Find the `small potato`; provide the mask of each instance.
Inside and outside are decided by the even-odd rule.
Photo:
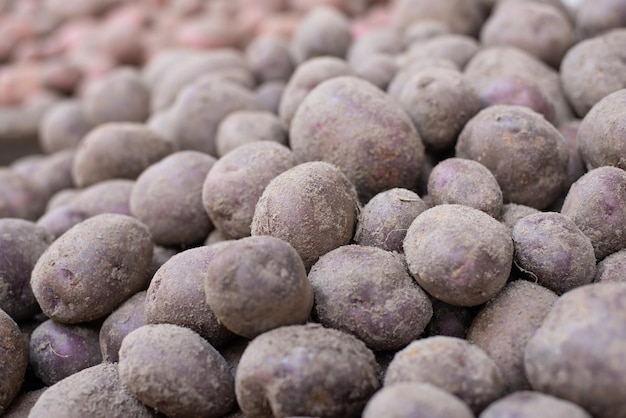
[[[435,205],[448,204],[462,204],[480,210],[495,218],[499,216],[503,203],[502,192],[493,174],[484,166],[476,161],[457,158],[449,158],[436,165],[431,172],[428,181],[428,193]]]
[[[377,194],[369,200],[360,213],[354,240],[359,245],[378,247],[387,251],[403,252],[402,244],[409,226],[417,216],[428,208],[427,204],[415,193],[409,190],[400,188],[394,188]]]
[[[378,418],[382,417],[391,418],[412,418],[418,416],[426,416],[430,418],[474,418],[474,414],[465,403],[455,396],[446,391],[427,383],[416,383],[409,382],[394,384],[383,388],[374,395],[367,404],[362,416],[364,418]]]
[[[538,330],[529,341],[525,349],[524,367],[529,381],[533,389],[560,398],[574,402],[587,410],[592,416],[600,418],[616,418],[625,416],[626,402],[620,382],[626,371],[626,352],[622,348],[626,333],[626,314],[623,308],[623,302],[626,297],[626,283],[602,283],[583,286],[568,292],[558,299]],[[581,378],[583,376],[593,376],[593,379]]]
[[[574,29],[567,16],[561,11],[551,5],[533,1],[504,1],[499,3],[482,28],[480,34],[481,43],[485,46],[506,45],[514,46],[526,51],[557,69],[563,57],[574,41]]]
[[[459,71],[458,65],[448,59],[429,58],[427,59],[422,59],[412,60],[400,65],[398,70],[393,78],[388,85],[386,90],[389,96],[398,102],[398,100],[406,84],[418,73],[425,70],[441,69],[445,69],[453,71]]]
[[[78,372],[50,387],[41,395],[30,411],[30,417],[67,418],[100,417],[125,417],[148,418],[156,416],[154,412],[135,398],[120,380],[117,363],[111,363],[105,362]]]
[[[131,215],[130,204],[130,197],[135,181],[123,179],[113,179],[99,182],[80,191],[67,205],[85,213],[89,217],[106,213],[115,213],[125,215]]]
[[[396,30],[387,28],[380,28],[382,29],[373,30],[354,40],[350,46],[347,55],[347,61],[354,67],[361,67],[364,62],[368,61],[371,57],[381,55],[392,57],[403,51],[405,44],[402,37],[402,33]]]
[[[288,82],[284,90],[280,103],[278,113],[286,129],[289,129],[294,116],[301,103],[311,90],[324,81],[339,76],[353,75],[354,71],[346,61],[335,57],[316,57],[299,65]]]
[[[561,213],[573,220],[580,230],[590,239],[593,246],[596,258],[598,262],[608,255],[626,247],[626,172],[618,168],[608,166],[604,166],[592,170],[588,172],[572,185],[565,198]]]
[[[482,164],[492,172],[501,188],[505,202],[522,204],[544,210],[561,195],[567,176],[568,153],[567,148],[559,131],[539,114],[525,107],[520,106],[498,105],[489,107],[481,111],[468,122],[459,136],[456,146],[456,157],[474,160]]]
[[[294,69],[294,65],[289,50],[289,45],[287,41],[275,35],[264,35],[256,38],[247,45],[246,52],[246,59],[258,82],[277,81],[288,81]]]
[[[250,342],[244,352],[236,372],[235,385],[237,401],[243,413],[249,417],[284,416],[321,416],[331,418],[358,418],[367,401],[379,387],[378,368],[373,353],[357,338],[339,331],[325,328],[316,323],[283,327],[264,333]]]
[[[30,180],[38,186],[48,198],[53,196],[56,193],[64,189],[68,189],[75,186],[71,171],[75,156],[75,150],[71,149],[59,151],[42,158],[40,162],[28,176]],[[17,168],[13,168],[18,172]]]
[[[218,320],[231,331],[247,338],[253,338],[262,333],[277,327],[304,323],[309,317],[313,303],[313,290],[307,276],[305,266],[297,252],[291,245],[280,239],[269,236],[255,236],[240,239],[229,244],[215,255],[206,269],[206,275],[204,279],[204,290],[206,294],[206,301]]]
[[[106,316],[125,300],[144,286],[152,255],[153,245],[148,229],[140,222],[128,216],[115,214],[104,214],[90,218],[75,226],[55,241],[38,260],[31,277],[31,285],[33,292],[43,311],[48,317],[62,323],[75,323],[91,321]]]
[[[485,351],[499,367],[508,392],[514,392],[531,388],[524,372],[524,351],[529,340],[539,327],[557,299],[557,295],[544,287],[524,280],[516,280],[511,282],[482,308],[473,321],[467,335],[467,340]]]
[[[119,350],[123,339],[132,331],[142,326],[147,324],[145,309],[146,291],[141,291],[132,296],[123,303],[105,319],[100,328],[98,339],[102,360],[106,362],[119,362]]]
[[[526,391],[519,391],[502,398],[493,403],[480,414],[479,418],[545,418],[560,417],[583,418],[593,418],[588,413],[574,403],[538,392]]]
[[[230,114],[223,119],[219,125],[216,135],[216,141],[217,155],[221,157],[241,145],[257,141],[273,141],[287,146],[287,134],[279,118],[275,114],[264,111],[237,111]]]
[[[45,229],[25,220],[9,218],[1,218],[0,223],[0,268],[0,304],[0,308],[15,321],[24,321],[30,319],[40,310],[30,287],[30,277],[33,269],[38,259],[54,240],[53,236]]]
[[[579,286],[591,283],[595,275],[596,265],[596,260],[593,246],[590,239],[581,231],[571,219],[559,213],[549,212],[544,212],[524,217],[516,224],[512,231],[515,253],[515,262],[520,269],[541,285],[553,291],[559,295]]]
[[[457,34],[444,34],[432,38],[413,42],[408,48],[403,57],[404,61],[415,61],[433,59],[451,60],[459,69],[463,69],[470,60],[479,50],[479,43],[473,37]]]
[[[378,54],[365,59],[362,63],[354,67],[355,73],[356,76],[368,81],[380,89],[385,91],[395,76],[398,70],[398,65],[395,58],[389,55]]]
[[[217,156],[216,135],[219,124],[228,114],[240,110],[263,110],[262,106],[257,100],[253,92],[239,85],[211,76],[205,76],[183,89],[177,98],[171,110],[172,133],[180,149],[198,150],[209,154],[213,156]]]
[[[401,28],[405,28],[414,23],[426,20],[431,21],[433,20],[442,22],[449,28],[452,33],[466,34],[472,36],[478,35],[481,26],[484,20],[484,12],[483,8],[478,0],[454,0],[438,2],[435,3],[427,0],[402,0],[395,3],[393,11],[395,24]]]
[[[334,78],[321,83],[307,95],[293,118],[290,129],[290,144],[294,153],[303,161],[322,160],[336,165],[355,186],[360,198],[367,200],[379,192],[395,187],[410,188],[415,187],[424,157],[424,146],[420,137],[407,114],[384,93],[368,82],[348,76]]]
[[[626,248],[625,250],[621,250],[610,255],[605,258],[597,264],[596,273],[594,280],[594,282],[626,282]]]
[[[340,247],[322,256],[312,267],[309,276],[315,295],[315,315],[322,325],[352,334],[365,343],[371,350],[378,351],[399,350],[421,335],[432,316],[432,305],[427,295],[413,280],[408,272],[401,256],[378,248],[354,245]]]
[[[471,408],[474,413],[478,413],[491,403],[502,396],[505,390],[505,385],[497,365],[483,350],[459,338],[440,336],[436,336],[415,341],[401,351],[397,352],[387,371],[384,382],[385,387],[404,382],[428,383],[449,392],[462,400]]]
[[[119,371],[120,379],[132,394],[143,403],[169,416],[186,417],[221,417],[232,409],[234,401],[234,383],[225,360],[210,344],[197,334],[189,329],[169,324],[153,324],[141,327],[128,334],[122,343],[119,355]]]
[[[180,151],[172,154],[147,168],[139,177],[133,187],[130,199],[130,205],[131,213],[148,227],[155,243],[166,246],[185,246],[200,243],[205,239],[212,228],[212,224],[204,209],[202,202],[202,186],[207,174],[216,160],[207,154],[196,151]]]
[[[262,141],[243,145],[228,153],[215,163],[207,175],[203,185],[202,194],[203,205],[213,224],[226,238],[233,239],[243,238],[251,234],[251,225],[254,215],[256,205],[263,192],[272,179],[299,163],[297,157],[285,146],[272,142]]]
[[[352,40],[349,20],[339,10],[329,7],[321,6],[313,9],[305,15],[298,25],[291,41],[290,50],[295,62],[299,64],[311,58],[319,56],[331,56],[344,58]]]
[[[0,414],[4,413],[12,401],[18,394],[23,383],[28,363],[28,347],[22,335],[18,326],[12,318],[0,309]]]
[[[39,132],[39,143],[43,150],[48,153],[52,153],[66,149],[70,149],[75,148],[83,137],[91,130],[92,126],[86,117],[82,105],[77,101],[66,101],[58,104],[53,107],[47,112],[40,125]]]
[[[411,225],[404,241],[404,251],[410,272],[423,289],[441,301],[458,306],[474,306],[484,303],[499,292],[505,285],[510,272],[513,258],[513,243],[509,232],[506,227],[484,212],[466,206],[445,204],[433,207],[418,215]]]
[[[529,215],[539,213],[540,211],[534,208],[527,206],[513,203],[503,204],[502,210],[498,219],[502,223],[509,228],[510,231],[512,231],[517,222],[523,218]]]
[[[205,284],[204,284],[207,268],[218,252],[227,246],[231,242],[224,242],[213,245],[197,247],[183,251],[173,256],[160,267],[154,275],[148,289],[145,304],[145,314],[147,322],[152,324],[167,323],[182,326],[193,330],[214,346],[219,347],[229,342],[235,336],[218,319],[213,311],[206,302]]]
[[[584,117],[595,104],[610,94],[626,87],[626,51],[623,46],[626,41],[626,29],[616,29],[605,34],[578,43],[568,50],[561,64],[560,71],[560,77],[564,92],[579,117]]]
[[[100,126],[89,132],[80,143],[77,150],[73,161],[72,174],[75,184],[79,187],[86,187],[103,181],[117,178],[122,179],[136,179],[147,167],[174,152],[175,147],[173,143],[162,138],[142,124],[125,122],[127,123],[108,123]]]
[[[615,28],[623,28],[626,24],[626,4],[620,0],[579,0],[575,15],[575,26],[578,39],[585,39],[594,37]]]
[[[432,318],[427,327],[425,333],[426,336],[446,336],[466,339],[467,333],[480,307],[464,307],[451,305],[436,299],[432,297],[433,314]]]
[[[21,392],[14,400],[10,405],[10,407],[6,410],[2,416],[6,418],[23,418],[28,417],[30,411],[43,392],[48,388],[46,387],[34,390],[26,391],[22,390]]]
[[[86,368],[94,366],[103,361],[98,339],[98,330],[86,325],[69,325],[58,323],[52,320],[47,320],[37,327],[33,332],[30,339],[29,352],[30,363],[39,379],[48,386],[52,385],[69,376]]]
[[[147,119],[150,113],[150,92],[147,85],[143,81],[138,71],[131,68],[122,68],[114,71],[105,78],[101,80],[91,89],[87,91],[83,98],[83,106],[85,115],[88,121],[95,126],[106,123],[119,122],[133,122],[142,123]]]
[[[0,218],[19,218],[33,221],[40,217],[43,213],[45,208],[47,197],[46,193],[38,188],[38,187],[33,181],[9,168],[0,167]]]
[[[320,256],[342,245],[348,244],[353,237],[359,204],[355,188],[345,175],[333,165],[322,162],[309,162],[295,166],[272,179],[257,202],[251,226],[252,235],[267,235],[282,239],[292,245],[297,251],[308,270]]]
[[[285,89],[286,83],[281,81],[270,81],[262,84],[258,86],[255,92],[256,97],[259,102],[266,110],[278,115],[279,106]]]
[[[398,102],[410,117],[418,131],[426,147],[433,150],[440,151],[452,148],[456,144],[457,138],[466,123],[482,109],[482,105],[480,97],[468,79],[458,71],[438,68],[431,68],[422,70],[409,79],[404,86],[398,98]]]
[[[57,238],[66,232],[72,227],[90,217],[86,212],[70,205],[65,205],[48,211],[37,221],[37,225],[46,229],[53,237],[55,239]]]
[[[405,28],[403,32],[403,38],[406,45],[410,45],[415,42],[422,41],[442,36],[443,35],[450,34],[450,29],[445,23],[439,20],[418,20]]]

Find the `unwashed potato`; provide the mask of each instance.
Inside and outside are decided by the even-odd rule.
[[[8,418],[24,418],[28,417],[30,411],[43,392],[48,388],[46,387],[34,390],[26,391],[22,390],[21,392],[14,400],[10,405],[10,407],[4,412],[3,417]]]
[[[401,28],[405,28],[414,23],[426,20],[442,21],[449,28],[451,32],[465,34],[472,36],[477,36],[484,19],[484,10],[479,0],[454,0],[437,2],[433,2],[426,0],[402,0],[395,3],[393,13],[395,24]]]
[[[51,153],[70,148],[75,148],[83,137],[91,130],[92,126],[86,117],[82,105],[77,101],[66,101],[58,104],[51,108],[46,114],[39,127],[39,142],[43,150],[48,153]]]
[[[621,250],[608,256],[597,264],[596,275],[593,282],[622,282],[626,281],[626,250]]]
[[[513,203],[503,204],[502,210],[498,219],[502,223],[506,226],[512,231],[517,222],[523,218],[529,215],[539,213],[540,211],[534,208],[527,206]]]
[[[626,4],[620,0],[580,0],[575,14],[575,23],[576,33],[579,39],[585,39],[600,35],[615,28],[621,28],[626,26]]]
[[[291,416],[322,416],[330,418],[346,418],[359,417],[367,401],[379,387],[378,368],[373,353],[357,338],[336,330],[324,328],[318,324],[309,324],[283,327],[262,334],[250,342],[244,352],[236,372],[235,385],[237,401],[243,413],[248,417]]]
[[[93,216],[106,213],[115,213],[125,215],[131,215],[130,206],[130,201],[131,193],[136,181],[125,179],[113,179],[99,182],[77,192],[76,196],[66,204],[83,212],[88,216]]]
[[[146,291],[141,291],[132,296],[123,303],[105,319],[99,331],[99,346],[103,361],[110,362],[116,362],[120,359],[118,355],[122,340],[131,332],[135,329],[147,324],[146,318],[145,307]]]
[[[39,189],[33,181],[9,168],[0,167],[0,218],[19,218],[33,221],[40,217],[44,212],[47,198],[45,192]]]
[[[257,37],[249,43],[246,49],[246,59],[258,82],[277,81],[288,81],[294,69],[294,64],[290,55],[288,42],[284,39],[275,35],[270,34]]]
[[[626,352],[622,349],[626,331],[626,314],[623,308],[623,302],[626,295],[626,283],[599,283],[580,287],[565,294],[558,299],[538,330],[529,341],[525,351],[524,366],[529,382],[535,390],[571,401],[583,407],[592,415],[599,418],[618,418],[626,416],[626,403],[620,383],[626,369]],[[580,378],[583,376],[594,376],[590,379]]]
[[[278,116],[270,112],[264,111],[237,111],[230,114],[223,119],[219,125],[215,138],[217,151],[217,155],[221,157],[237,147],[251,142],[262,141],[273,141],[286,146],[288,141],[287,134]]]
[[[502,398],[493,403],[480,414],[479,418],[547,418],[560,417],[583,418],[591,418],[591,415],[575,404],[555,397],[538,392],[526,391],[519,391]]]
[[[478,51],[480,46],[477,40],[470,36],[455,34],[441,34],[440,36],[436,36],[427,39],[417,40],[410,44],[402,58],[405,62],[433,59],[451,60],[459,69],[463,69],[469,61]]]
[[[28,363],[28,347],[22,335],[18,326],[12,318],[0,309],[0,413],[4,412],[19,392],[25,377],[26,370]]]
[[[45,314],[50,318],[63,323],[75,323],[91,321],[106,316],[125,300],[143,287],[152,257],[153,245],[149,231],[145,225],[130,216],[114,214],[102,214],[88,219],[75,226],[55,241],[41,256],[34,267],[30,282],[34,295]]]

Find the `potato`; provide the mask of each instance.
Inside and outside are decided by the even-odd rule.
[[[623,302],[626,295],[626,283],[604,283],[583,286],[566,293],[558,299],[538,330],[528,342],[525,353],[524,364],[527,377],[533,389],[573,402],[583,407],[592,415],[599,418],[615,418],[625,416],[626,404],[619,382],[626,371],[626,352],[621,349],[626,333],[626,316],[623,309]],[[582,376],[593,376],[593,379],[579,378]]]
[[[478,34],[484,19],[484,14],[483,9],[478,0],[453,0],[434,3],[426,0],[403,0],[396,2],[393,12],[395,24],[404,29],[414,23],[426,20],[431,20],[440,21],[448,26],[452,33],[459,33],[474,36]]]
[[[104,214],[92,217],[75,226],[55,241],[38,260],[33,270],[30,283],[35,297],[45,314],[56,321],[69,324],[89,321],[104,317],[111,312],[125,300],[144,286],[152,254],[153,244],[148,229],[138,221],[128,216],[115,214]]]
[[[416,383],[409,382],[394,384],[383,388],[374,395],[367,404],[362,416],[364,418],[376,418],[380,417],[395,418],[409,418],[417,416],[426,416],[434,418],[473,418],[474,414],[465,403],[455,396],[446,391],[427,383]]]
[[[626,147],[623,143],[623,138],[626,133],[626,89],[621,89],[603,98],[591,108],[582,121],[578,130],[577,138],[579,154],[584,162],[587,169],[589,170],[603,166],[614,166],[626,170]]]
[[[573,220],[580,230],[591,240],[597,261],[601,260],[608,255],[626,247],[626,209],[625,205],[626,197],[626,172],[618,168],[608,166],[604,166],[592,170],[588,172],[572,185],[565,198],[561,213]]]
[[[30,277],[35,263],[52,242],[54,238],[47,230],[36,225],[32,222],[20,219],[2,218],[0,222],[0,252],[2,256],[0,260],[0,286],[3,290],[0,295],[0,308],[15,321],[24,321],[29,319],[39,312],[39,308],[30,287]]]
[[[477,92],[466,77],[454,70],[438,68],[430,68],[417,72],[405,84],[398,98],[398,102],[410,117],[418,131],[422,140],[427,148],[438,151],[448,149],[454,146],[458,136],[466,123],[483,108],[481,100]]]
[[[33,332],[30,339],[29,350],[30,363],[39,379],[46,385],[50,386],[71,375],[86,368],[94,366],[103,361],[98,339],[98,330],[92,326],[79,324],[75,325],[70,325],[58,323],[52,320],[47,320],[37,327]]]
[[[375,56],[383,55],[391,57],[404,51],[405,43],[401,32],[390,28],[382,28],[373,30],[354,40],[349,47],[346,58],[352,67],[358,68]]]
[[[235,379],[236,398],[242,411],[247,417],[284,416],[318,416],[342,418],[358,417],[371,395],[379,388],[378,369],[373,353],[358,339],[340,331],[324,328],[318,324],[309,324],[283,327],[262,334],[249,343],[238,366]]]
[[[505,385],[497,365],[483,350],[459,338],[440,336],[435,336],[415,341],[401,351],[397,352],[388,369],[384,382],[385,387],[404,382],[423,383],[428,383],[449,392],[462,400],[477,414],[492,402],[501,397],[505,390]]]
[[[504,286],[508,278],[513,258],[513,243],[509,232],[505,226],[483,212],[466,206],[445,204],[433,207],[418,215],[409,228],[404,243],[404,251],[410,272],[423,289],[441,301],[458,306],[474,306],[484,303],[499,292]]]
[[[370,199],[360,212],[354,240],[357,244],[362,245],[376,247],[389,251],[403,252],[402,244],[411,223],[417,216],[428,208],[425,202],[415,193],[409,190],[401,188],[394,188],[379,193]]]
[[[357,66],[354,66],[355,75],[358,77],[370,82],[381,90],[385,91],[392,80],[395,76],[398,70],[398,65],[395,58],[389,55],[377,54],[365,59],[362,63]]]
[[[186,327],[196,332],[215,347],[220,347],[232,340],[234,336],[218,319],[214,312],[206,302],[205,284],[204,284],[207,268],[218,252],[227,246],[229,242],[208,246],[203,246],[186,250],[175,255],[165,262],[154,275],[148,289],[145,304],[145,315],[148,323],[167,323]]]
[[[621,0],[580,0],[575,15],[575,21],[576,33],[579,39],[585,39],[600,35],[615,28],[621,28],[626,26],[626,6]]]
[[[507,45],[517,47],[535,56],[553,67],[558,68],[564,55],[574,42],[574,31],[573,26],[566,15],[561,11],[551,5],[541,3],[533,1],[505,1],[499,3],[482,28],[480,34],[481,43],[485,46]]]
[[[408,272],[401,256],[378,248],[354,245],[340,247],[322,256],[312,267],[309,276],[315,295],[315,315],[322,325],[349,333],[360,339],[373,351],[399,350],[421,335],[432,316],[432,306],[429,298],[421,288],[417,286]]]
[[[52,153],[66,149],[71,149],[76,147],[81,139],[91,130],[92,126],[87,119],[82,106],[78,101],[73,100],[69,100],[57,104],[48,111],[39,126],[39,143],[42,149],[48,153]]]
[[[352,38],[349,21],[341,12],[336,9],[324,6],[320,6],[313,9],[305,15],[298,25],[291,40],[290,49],[294,61],[299,64],[311,58],[319,56],[331,56],[344,58],[350,45]]]
[[[124,416],[142,418],[148,418],[156,415],[153,411],[138,401],[128,390],[120,380],[117,363],[101,363],[101,364],[82,370],[50,387],[41,395],[30,411],[29,417],[69,418],[96,417],[100,418],[116,416]]]
[[[107,180],[117,178],[136,179],[147,167],[174,152],[175,145],[155,134],[143,124],[126,122],[121,123],[108,123],[100,126],[89,132],[80,143],[73,161],[72,174],[75,184],[80,187],[86,187]]]
[[[77,196],[67,203],[70,206],[85,213],[89,217],[106,213],[115,213],[125,215],[131,215],[130,204],[130,200],[131,194],[135,181],[124,179],[113,179],[99,182],[78,192]]]
[[[403,38],[406,45],[410,45],[418,41],[423,41],[441,36],[442,35],[450,34],[450,30],[446,23],[439,20],[418,20],[405,28],[403,32]]]
[[[204,208],[216,229],[220,230],[223,236],[230,239],[237,239],[251,235],[251,224],[254,214],[256,205],[264,190],[273,178],[298,164],[298,159],[287,147],[273,142],[261,141],[253,143],[244,144],[228,153],[215,163],[208,173],[204,182],[202,192],[202,200]]]
[[[626,281],[626,275],[624,269],[626,265],[626,250],[621,250],[608,256],[597,264],[596,273],[594,280],[594,282],[621,282]]]
[[[406,84],[418,73],[425,70],[444,69],[455,71],[459,70],[458,66],[453,62],[448,59],[431,58],[411,60],[404,63],[401,62],[398,70],[393,78],[387,87],[387,93],[397,102]]]
[[[521,84],[525,86],[522,91],[528,89],[529,98],[524,98],[520,104],[528,106],[544,114],[549,115],[550,108],[554,108],[554,117],[550,119],[558,126],[572,119],[573,113],[563,91],[559,73],[535,57],[524,51],[514,47],[506,46],[493,46],[495,47],[484,48],[475,54],[465,68],[465,74],[474,84],[480,95],[484,96],[486,90],[493,89],[493,85],[503,84],[505,90],[514,90],[511,94],[515,96],[516,84]],[[544,97],[550,104],[543,104]],[[520,99],[515,99],[512,104],[518,103]],[[514,85],[508,88],[509,83]],[[504,103],[510,103],[507,99]]]
[[[28,348],[18,326],[12,318],[0,309],[0,375],[3,379],[0,379],[0,413],[5,412],[9,405],[19,392],[23,382],[28,362]]]
[[[282,239],[294,247],[302,259],[307,270],[315,263],[320,256],[342,245],[348,244],[353,237],[359,205],[355,188],[341,171],[333,165],[323,162],[308,162],[296,166],[282,173],[270,181],[257,203],[251,226],[252,235],[267,235]]]
[[[178,151],[147,168],[139,177],[133,187],[130,199],[130,205],[131,213],[148,227],[155,243],[160,245],[169,246],[176,245],[184,247],[202,242],[213,227],[202,205],[202,186],[207,174],[216,160],[209,155],[196,151]]]
[[[273,141],[287,146],[287,134],[278,116],[270,112],[264,111],[237,111],[230,114],[223,119],[218,127],[215,140],[216,141],[217,155],[222,157],[235,148],[241,145],[257,141]]]
[[[73,188],[68,188],[70,189],[65,189],[58,192],[51,196],[46,206],[46,212],[48,212],[63,206],[69,204],[71,200],[78,196],[80,191]]]
[[[48,198],[52,196],[56,193],[64,189],[68,189],[74,187],[74,183],[71,171],[75,156],[75,152],[72,148],[56,152],[47,156],[43,157],[37,166],[28,174],[24,173]],[[14,163],[13,169],[19,172],[20,170]]]
[[[37,225],[47,230],[49,234],[51,234],[54,240],[59,237],[69,230],[72,227],[90,217],[90,215],[86,212],[70,205],[65,205],[48,211],[37,221]]]
[[[313,303],[313,290],[307,276],[304,264],[295,248],[285,241],[269,236],[254,236],[240,239],[229,244],[215,255],[207,267],[204,282],[206,301],[218,320],[231,331],[247,338],[253,338],[262,333],[280,326],[302,324],[308,319]]]
[[[119,358],[118,355],[122,340],[132,331],[142,326],[147,324],[145,308],[146,291],[141,291],[132,296],[123,303],[107,317],[100,328],[98,339],[102,360],[108,362],[118,362]]]
[[[428,181],[428,193],[434,205],[449,204],[462,204],[480,210],[495,218],[499,215],[502,209],[503,201],[502,192],[499,185],[494,176],[486,167],[476,161],[458,158],[449,158],[437,164],[431,172]]]
[[[440,335],[465,339],[470,326],[480,307],[464,307],[451,305],[432,297],[433,315],[425,331],[425,336],[435,336]]]
[[[403,59],[408,62],[421,60],[438,59],[449,60],[453,62],[458,68],[463,69],[469,61],[479,50],[479,45],[476,39],[469,36],[454,34],[441,34],[443,35],[422,40],[418,40],[411,43],[404,54]]]
[[[552,396],[537,392],[527,391],[519,391],[498,400],[492,404],[480,414],[479,418],[543,418],[560,417],[583,418],[591,418],[591,415],[575,404]]]
[[[524,371],[524,351],[528,341],[539,327],[557,299],[557,295],[551,291],[539,285],[523,280],[516,280],[511,282],[482,308],[475,317],[467,334],[467,341],[482,349],[492,358],[499,368],[508,392],[531,389]]]
[[[211,345],[196,333],[186,328],[168,324],[151,324],[139,328],[133,331],[123,340],[119,354],[119,371],[120,379],[133,395],[143,403],[169,416],[190,417],[221,417],[232,409],[234,400],[234,383],[225,360]],[[181,350],[182,345],[186,350]]]
[[[48,388],[46,387],[43,388],[29,391],[22,390],[20,394],[13,401],[3,415],[3,417],[8,418],[23,418],[28,417],[30,411],[43,392]]]
[[[267,35],[259,36],[250,42],[246,48],[246,59],[252,72],[255,76],[258,82],[277,81],[288,81],[294,69],[294,65],[289,50],[289,45],[287,41],[275,35]]]
[[[45,208],[47,197],[46,193],[40,189],[33,181],[9,168],[0,167],[0,218],[21,218],[27,220],[35,220],[43,214]]]
[[[264,108],[264,109],[277,115],[282,95],[283,95],[286,83],[281,81],[272,81],[270,82],[266,82],[258,86],[255,92],[256,97],[259,102]]]
[[[578,133],[581,122],[580,120],[573,120],[560,126],[559,129],[567,146],[569,154],[568,171],[568,175],[566,183],[566,188],[568,191],[572,184],[580,178],[587,171],[583,160],[579,152],[579,145]]]
[[[290,130],[290,144],[294,153],[304,161],[324,160],[339,167],[355,186],[360,197],[365,201],[380,192],[394,187],[411,188],[415,187],[424,157],[424,147],[421,139],[406,113],[382,92],[371,84],[355,77],[337,77],[319,84],[304,100],[293,118]]]
[[[559,213],[549,212],[545,212],[524,217],[513,228],[512,234],[515,250],[515,262],[520,269],[536,282],[558,294],[564,293],[576,287],[591,283],[595,275],[596,265],[596,260],[593,246],[590,239],[583,233],[571,219]]]
[[[562,194],[567,175],[568,152],[561,135],[557,129],[536,112],[521,106],[498,105],[489,107],[481,111],[466,124],[458,139],[456,146],[456,157],[474,160],[482,164],[492,172],[501,188],[504,202],[522,204],[544,210]]]
[[[171,120],[174,137],[180,149],[188,149],[201,151],[214,156],[217,156],[216,135],[219,124],[228,114],[240,110],[262,110],[262,106],[251,91],[241,86],[215,77],[210,76],[201,78],[181,91],[171,111]]]
[[[115,70],[91,89],[87,91],[83,98],[83,107],[85,115],[88,121],[95,126],[106,123],[119,122],[144,122],[150,114],[150,92],[147,85],[143,81],[138,71],[129,67]]]
[[[564,57],[560,69],[560,77],[564,92],[579,117],[584,117],[595,104],[610,94],[626,87],[626,78],[624,74],[626,70],[626,58],[623,46],[626,41],[626,29],[616,29],[605,34],[578,43],[571,48]]]

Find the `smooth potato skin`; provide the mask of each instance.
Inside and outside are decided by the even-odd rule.
[[[0,409],[0,413],[4,412],[12,401],[17,395],[23,383],[28,363],[28,348],[17,324],[4,311],[0,310]]]
[[[18,218],[35,221],[44,213],[47,197],[46,193],[38,188],[36,184],[28,178],[18,173],[11,169],[0,167],[0,218]]]
[[[87,120],[81,105],[78,101],[68,101],[59,103],[50,109],[45,115],[39,127],[39,142],[44,151],[48,154],[66,149],[71,149],[75,148],[83,137],[90,131],[92,127],[91,123]]]
[[[33,270],[31,281],[33,292],[43,311],[48,317],[62,323],[75,323],[91,321],[106,316],[127,298],[141,289],[144,285],[152,257],[153,245],[150,233],[144,224],[129,216],[114,214],[103,214],[90,218],[75,226],[54,242],[39,259]]]
[[[533,389],[574,402],[584,408],[596,418],[620,418],[626,416],[626,403],[620,382],[626,370],[626,353],[623,349],[623,342],[626,337],[626,315],[623,308],[626,295],[626,283],[598,283],[580,287],[565,294],[556,302],[541,326],[530,340],[526,348],[524,362],[526,373]]]
[[[587,412],[575,404],[555,397],[538,392],[526,391],[519,391],[502,398],[493,403],[485,410],[480,414],[479,418],[557,418],[561,417],[582,418],[592,418]]]
[[[146,291],[141,291],[132,296],[128,299],[107,317],[100,327],[99,334],[99,345],[103,361],[112,362],[118,362],[119,358],[118,354],[123,338],[135,329],[147,324],[145,308]]]

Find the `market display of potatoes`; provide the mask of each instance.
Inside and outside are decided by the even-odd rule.
[[[0,0],[0,416],[16,418],[361,418],[626,418],[626,0]]]

